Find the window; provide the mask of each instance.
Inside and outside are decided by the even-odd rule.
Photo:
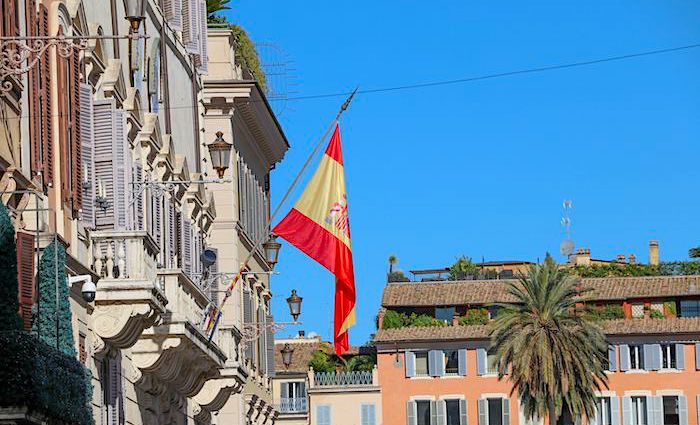
[[[332,425],[331,418],[331,405],[317,405],[316,408],[316,425]]]
[[[596,402],[597,412],[597,425],[612,425],[611,402],[611,398],[607,397],[599,397]]]
[[[488,352],[487,357],[487,373],[490,374],[497,374],[498,372],[498,366],[495,353]]]
[[[444,350],[445,374],[450,375],[457,375],[459,372],[459,350]]]
[[[663,425],[680,425],[679,404],[679,398],[676,396],[663,396]]]
[[[428,367],[428,352],[415,352],[415,376],[427,376],[429,372]]]
[[[376,408],[375,404],[361,404],[361,420],[360,425],[376,425]]]
[[[637,397],[632,397],[631,400],[632,407],[631,412],[631,417],[632,421],[631,425],[648,425],[647,416],[646,397],[639,396]]]
[[[680,303],[680,308],[679,317],[700,317],[700,300],[681,300]]]
[[[502,399],[498,398],[491,398],[487,399],[488,407],[488,416],[487,414],[488,421],[488,425],[503,425],[502,421],[503,411],[503,406]]]
[[[460,400],[454,399],[456,400],[445,400],[445,406],[446,418],[445,425],[462,425],[460,421]]]
[[[430,401],[416,401],[416,425],[431,425],[431,408],[430,410],[431,405]]]
[[[676,362],[676,344],[661,344],[661,365],[662,369],[674,369],[677,367]]]
[[[498,314],[501,308],[501,307],[492,305],[487,307],[488,312],[489,316],[489,319],[494,319]]]
[[[630,369],[644,369],[644,365],[643,346],[641,345],[629,345],[630,357]]]
[[[435,316],[437,320],[442,321],[447,324],[451,324],[455,313],[455,306],[448,306],[446,307],[436,307],[435,312]]]
[[[643,318],[644,316],[644,304],[642,303],[634,303],[636,304],[632,304],[631,311],[632,309],[632,317],[635,318]]]
[[[269,195],[257,176],[241,161],[238,162],[239,216],[239,222],[250,239],[254,241],[259,240],[269,231],[265,228],[269,217]]]

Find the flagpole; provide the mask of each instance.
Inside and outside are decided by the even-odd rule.
[[[350,104],[359,87],[356,87],[353,91],[340,107],[337,114],[318,141],[283,196],[275,209],[270,216],[266,224],[266,228],[270,228],[272,222],[289,196],[313,158],[316,154],[329,134],[337,124],[341,115],[346,111]],[[211,342],[221,316],[223,308],[245,269],[257,250],[262,246],[267,239],[269,235],[262,235],[255,243],[246,257],[240,268],[238,273],[229,285],[220,304],[215,311],[216,316],[211,316],[207,328],[210,333],[208,339]]]

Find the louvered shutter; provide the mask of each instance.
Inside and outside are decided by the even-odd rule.
[[[122,388],[121,381],[122,377],[121,368],[121,362],[119,361],[119,357],[108,357],[108,381],[106,407],[107,405],[107,420],[109,425],[120,425],[120,415],[122,407]]]
[[[407,351],[405,353],[405,373],[406,377],[414,377],[415,375],[415,355],[413,352]]]
[[[249,288],[245,288],[243,292],[243,302],[244,324],[253,324],[253,311],[252,296]],[[245,351],[245,357],[252,362],[254,358],[253,343],[247,343]]]
[[[260,351],[259,356],[259,362],[260,360],[259,369],[264,373],[262,374],[267,374],[267,343],[267,336],[269,332],[266,327],[264,327],[259,337],[259,347]],[[260,305],[258,309],[258,315],[257,319],[259,324],[264,325],[266,320],[266,317],[262,305]]]
[[[166,208],[167,214],[166,216],[167,220],[167,244],[168,248],[166,261],[167,267],[174,268],[178,265],[175,264],[177,243],[176,234],[176,212],[175,210],[176,206],[173,199],[169,198]]]
[[[156,243],[157,247],[161,249],[162,253],[164,247],[162,242],[163,228],[163,194],[157,194],[153,193],[152,196],[152,235]]]
[[[42,164],[40,156],[42,139],[42,94],[41,69],[44,65],[40,63],[28,70],[29,91],[28,95],[29,109],[30,158],[31,160],[31,176],[33,177],[41,170]],[[34,0],[28,0],[26,3],[26,10],[27,36],[34,36],[38,35],[38,23],[36,11],[36,4]],[[32,58],[37,57],[32,54]]]
[[[199,74],[204,75],[208,74],[208,50],[207,39],[208,35],[207,18],[207,6],[205,0],[200,0],[199,21],[199,48],[197,64],[197,70]]]
[[[611,421],[611,425],[619,425],[620,423],[620,410],[619,406],[620,402],[619,397],[615,396],[611,397],[610,398],[610,405]]]
[[[76,190],[81,192],[84,195],[82,199],[82,213],[81,218],[87,228],[93,228],[95,225],[95,210],[94,195],[95,187],[94,166],[95,162],[94,158],[93,135],[93,108],[92,89],[90,85],[86,84],[81,84],[80,89],[80,109],[81,113],[80,122],[81,158],[83,173],[81,180],[78,182]],[[89,189],[84,194],[83,181],[87,181]]]
[[[654,348],[653,344],[644,344],[643,346],[644,364],[644,369],[647,370],[652,370],[654,367],[654,355],[653,350]]]
[[[485,349],[481,348],[480,348],[478,349],[477,350],[477,374],[480,375],[485,375],[487,372],[487,354]]]
[[[187,52],[193,54],[199,54],[199,48],[199,0],[184,0],[182,19],[183,17],[182,28],[182,33],[183,43],[185,46]]]
[[[435,405],[436,409],[436,424],[439,425],[446,425],[446,404],[445,400],[438,400]]]
[[[132,196],[126,196],[129,200],[133,195],[133,215],[132,220],[135,230],[145,230],[144,224],[144,216],[145,212],[144,203],[144,199],[148,192],[148,190],[138,191],[133,189],[136,187],[130,187],[126,193],[132,192]],[[144,174],[142,165],[139,160],[131,164],[133,182],[144,182]],[[128,201],[129,204],[132,201]]]
[[[488,416],[488,400],[484,399],[479,399],[477,404],[478,410],[479,425],[489,425]]]
[[[653,397],[648,397],[647,400],[648,402],[651,401],[652,409],[652,416],[650,416],[650,423],[654,425],[664,425],[663,410],[663,396],[655,396]]]
[[[688,411],[687,400],[686,396],[680,395],[682,396],[678,396],[679,412],[679,424],[682,425],[688,425]]]
[[[619,346],[620,354],[620,370],[622,371],[626,371],[630,369],[630,352],[629,345],[625,344],[623,344]]]
[[[116,128],[114,99],[94,101],[93,108],[93,131],[94,143],[93,147],[94,163],[94,179],[91,190],[90,197],[95,198],[99,189],[98,184],[102,184],[105,189],[108,206],[106,210],[95,211],[95,221],[97,229],[112,229],[115,225],[114,213],[115,203],[114,188],[115,172],[113,164],[113,148],[114,140],[117,136]]]
[[[632,402],[631,397],[625,395],[622,399],[622,409],[623,425],[632,425]]]
[[[510,400],[506,398],[502,400],[502,425],[510,425]]]
[[[617,371],[617,355],[616,346],[614,345],[609,345],[608,348],[608,370],[611,371]]]
[[[59,160],[60,190],[61,201],[66,204],[70,202],[72,198],[70,191],[70,180],[71,172],[70,168],[71,144],[70,123],[72,94],[70,92],[70,85],[69,81],[70,75],[70,58],[64,58],[57,55],[56,72],[57,92],[58,94],[56,111],[58,115]],[[59,26],[59,37],[64,35],[62,28]]]
[[[72,201],[72,207],[74,211],[82,210],[83,193],[81,185],[83,178],[82,152],[82,126],[81,122],[82,116],[81,99],[82,95],[81,80],[80,56],[79,52],[74,52],[70,59],[70,109],[71,113],[70,118],[70,133],[71,137],[70,156],[70,174],[70,190]]]
[[[128,210],[128,206],[132,197],[132,187],[131,183],[132,179],[132,164],[130,147],[126,134],[126,118],[123,110],[117,108],[114,112],[115,137],[113,141],[113,158],[114,190],[112,202],[115,206],[114,210],[116,215],[115,220],[116,228],[126,230],[132,228],[132,222]]]
[[[407,425],[416,425],[417,423],[417,407],[415,402],[413,401],[408,401],[407,404]]]
[[[53,182],[53,163],[54,165],[52,114],[51,88],[52,76],[50,62],[50,49],[47,49],[40,61],[41,77],[40,75],[41,89],[41,120],[42,124],[41,151],[41,160],[39,164],[42,168],[43,178],[43,183],[46,185]],[[40,14],[39,23],[39,28],[40,36],[49,37],[49,22],[48,9],[42,3],[39,7]]]
[[[700,370],[700,343],[696,343],[695,346],[695,362],[696,362],[695,366],[696,370]],[[700,414],[700,404],[698,407]],[[700,421],[699,420],[699,425],[700,425]]]
[[[466,376],[467,374],[468,369],[467,356],[467,350],[465,349],[459,349],[458,354],[458,374],[461,376]]]
[[[183,259],[182,266],[184,272],[188,275],[192,275],[192,228],[191,221],[187,218],[182,218],[182,239],[181,254]]]
[[[684,348],[684,344],[677,344],[675,345],[676,353],[676,369],[681,370],[685,368],[685,364]]]
[[[275,335],[273,331],[268,331],[267,334],[266,348],[267,350],[266,357],[267,355],[267,372],[270,377],[274,377],[276,368],[275,361],[275,352],[274,339]],[[273,316],[267,314],[266,319],[267,324],[270,325],[273,323]]]
[[[460,422],[459,420],[460,425],[468,425],[468,411],[467,402],[464,398],[459,400]]]
[[[25,331],[30,331],[32,323],[32,308],[35,296],[34,273],[35,251],[35,236],[29,233],[17,232],[17,238],[16,247],[20,310],[20,314],[23,321],[23,327]]]
[[[182,0],[163,0],[163,6],[165,17],[170,25],[174,29],[178,31],[182,31]]]

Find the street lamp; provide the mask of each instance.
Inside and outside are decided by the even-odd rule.
[[[137,33],[139,28],[141,21],[145,19],[145,12],[146,0],[126,0],[126,14],[125,18],[130,22],[132,30]]]
[[[268,241],[263,244],[266,260],[272,269],[278,261],[278,257],[281,244],[276,240],[277,236],[271,233]]]
[[[231,154],[232,144],[227,143],[223,138],[223,133],[219,130],[216,134],[217,138],[212,143],[207,146],[210,154],[213,168],[217,171],[219,178],[222,179],[226,170],[229,166]]]
[[[289,367],[292,361],[292,358],[294,350],[288,343],[286,344],[285,344],[282,350],[280,350],[282,357],[283,364],[285,365],[285,369]]]
[[[301,305],[303,298],[297,295],[297,290],[293,289],[290,297],[286,300],[289,306],[291,316],[296,323],[301,311]]]

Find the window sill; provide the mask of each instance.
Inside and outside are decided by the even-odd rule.
[[[674,369],[661,369],[657,371],[659,372],[657,373],[682,373],[683,371],[684,370]]]
[[[428,380],[433,379],[433,377],[429,375],[419,375],[421,376],[416,376],[410,377],[407,379],[416,380]]]
[[[632,369],[625,371],[625,373],[630,374],[648,374],[649,372],[648,370],[640,369]]]
[[[466,375],[452,374],[448,374],[450,375],[444,375],[440,378],[447,379],[458,379],[466,377]]]

